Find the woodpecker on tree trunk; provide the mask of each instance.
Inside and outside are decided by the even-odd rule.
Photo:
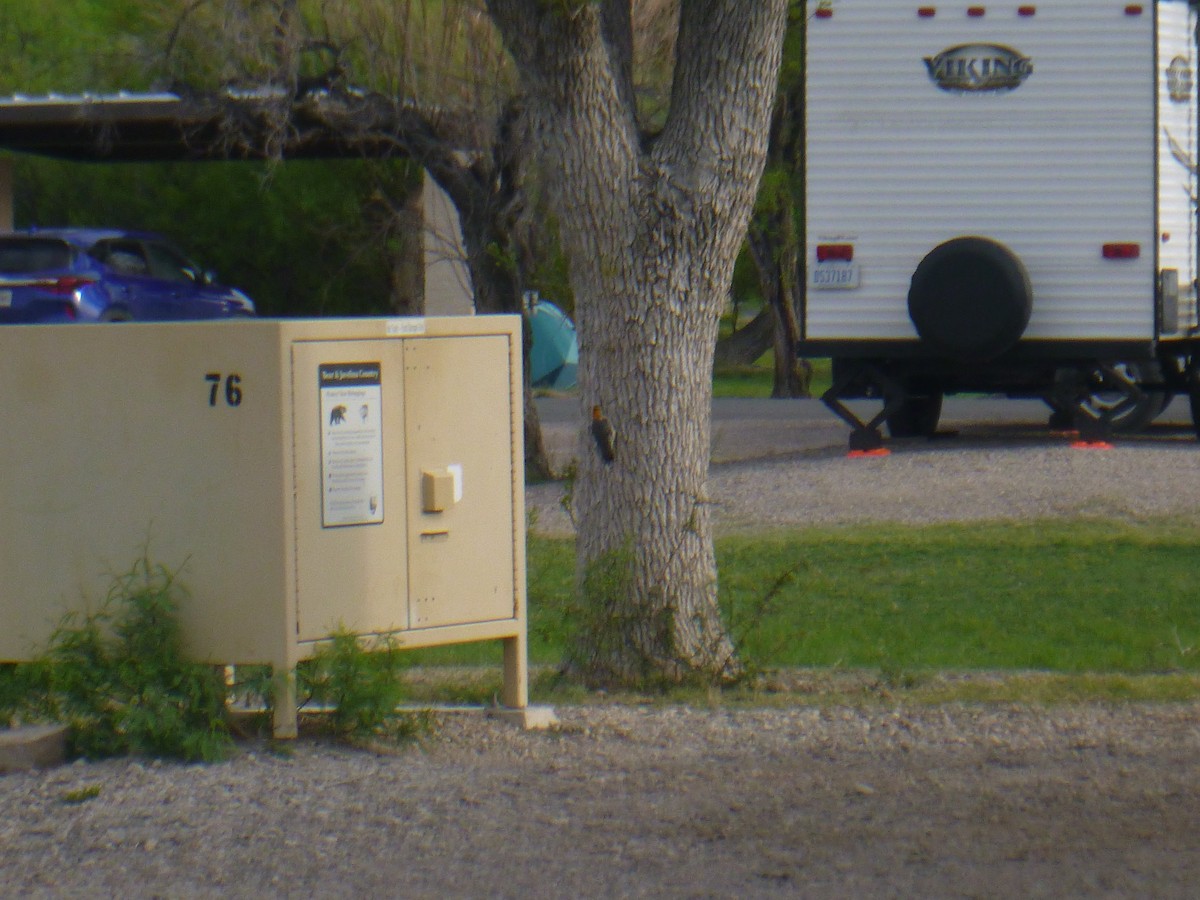
[[[599,405],[593,405],[592,412],[591,431],[599,456],[606,464],[615,461],[615,445],[616,437],[613,427],[609,421],[603,414]]]

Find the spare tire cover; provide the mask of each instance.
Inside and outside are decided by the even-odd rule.
[[[908,299],[909,314],[919,336],[939,353],[964,361],[986,361],[999,355],[1016,343],[1028,325],[1032,307],[1032,289],[1026,268],[1007,248],[992,240],[980,237],[959,237],[938,246],[923,259],[913,274]]]

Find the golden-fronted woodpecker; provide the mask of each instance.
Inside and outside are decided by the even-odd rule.
[[[598,454],[605,463],[612,463],[615,458],[615,446],[616,436],[612,425],[603,414],[599,405],[593,405],[592,410],[591,432],[596,445]]]

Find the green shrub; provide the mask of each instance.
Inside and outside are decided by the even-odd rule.
[[[185,660],[177,614],[179,597],[183,592],[173,573],[142,558],[129,572],[116,578],[100,610],[89,615],[68,614],[53,633],[46,651],[33,662],[10,667],[0,676],[0,719],[10,722],[14,719],[60,721],[70,726],[69,749],[73,755],[95,758],[131,753],[193,761],[212,761],[225,757],[232,745],[226,724],[224,684],[217,668]]]
[[[405,692],[401,677],[408,662],[393,639],[386,636],[375,639],[375,646],[368,650],[353,633],[340,627],[311,659],[301,662],[296,671],[298,693],[304,698],[302,707],[311,705],[326,711],[328,716],[321,721],[329,732],[343,738],[358,739],[382,736],[399,739],[414,736],[432,727],[430,715],[397,710]]]

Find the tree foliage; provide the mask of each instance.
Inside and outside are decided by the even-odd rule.
[[[104,84],[118,85],[128,90],[149,87],[145,66],[156,24],[152,4],[103,0],[51,0],[37,4],[26,0],[0,0],[0,93],[83,92]]]

